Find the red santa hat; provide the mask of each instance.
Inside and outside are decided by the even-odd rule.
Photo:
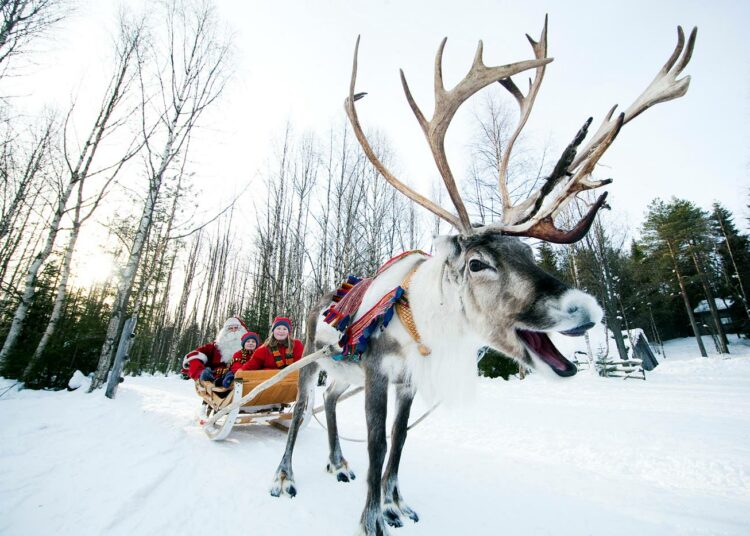
[[[277,316],[274,320],[272,326],[272,330],[279,326],[286,326],[289,331],[292,332],[292,325],[291,320],[287,317]]]

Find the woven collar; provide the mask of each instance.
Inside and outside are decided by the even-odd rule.
[[[418,345],[418,351],[425,357],[431,355],[431,349],[422,342],[421,337],[416,327],[409,302],[409,287],[413,276],[424,261],[420,261],[408,273],[400,285],[404,292],[401,298],[396,304],[396,309],[398,316],[410,335]]]

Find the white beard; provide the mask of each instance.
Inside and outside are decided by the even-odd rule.
[[[225,364],[231,363],[234,354],[241,349],[241,338],[242,334],[238,331],[230,332],[222,329],[217,336],[215,344],[221,355],[221,362]]]

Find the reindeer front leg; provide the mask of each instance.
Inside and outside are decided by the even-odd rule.
[[[326,415],[329,445],[329,460],[327,466],[327,471],[336,475],[338,482],[349,482],[355,479],[355,473],[350,470],[347,462],[342,453],[337,429],[336,406],[339,399],[349,386],[349,383],[343,383],[335,380],[327,389],[325,393],[324,404]]]
[[[365,506],[361,516],[360,528],[362,536],[384,536],[388,534],[385,524],[381,504],[381,479],[383,465],[387,448],[385,426],[387,413],[388,379],[380,370],[377,363],[372,363],[366,370],[365,393],[365,407],[368,432],[368,449],[369,463],[367,479],[368,492]]]
[[[404,526],[400,516],[405,516],[416,522],[420,521],[417,513],[408,506],[403,500],[398,481],[398,472],[402,451],[407,435],[410,411],[415,392],[411,384],[399,383],[396,390],[397,400],[396,414],[391,433],[391,450],[382,483],[384,499],[383,509],[385,518],[389,525],[396,527]]]
[[[293,498],[297,491],[295,486],[292,468],[292,456],[298,432],[309,404],[313,403],[311,399],[314,392],[315,382],[318,376],[319,366],[314,362],[300,369],[300,376],[298,386],[298,395],[287,436],[286,448],[275,474],[269,493],[276,498],[283,494]]]

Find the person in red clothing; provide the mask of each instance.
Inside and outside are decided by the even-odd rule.
[[[260,341],[259,334],[249,331],[242,336],[241,340],[242,348],[233,355],[232,362],[227,373],[224,376],[222,380],[222,386],[228,388],[234,380],[235,375],[238,370],[250,360]]]
[[[254,353],[251,359],[241,367],[241,370],[282,369],[301,358],[304,350],[302,342],[292,337],[292,323],[288,317],[276,317],[272,325],[271,333],[268,338]]]
[[[216,340],[201,346],[186,355],[183,360],[183,367],[187,370],[188,376],[194,380],[211,381],[220,386],[222,377],[227,371],[232,362],[233,357],[237,351],[241,350],[241,335],[246,329],[245,325],[238,317],[234,316],[226,320],[222,328],[217,335]]]
[[[233,355],[233,360],[229,370],[233,373],[236,373],[243,365],[249,361],[260,343],[260,338],[258,334],[254,332],[248,331],[241,337],[242,349],[237,352]]]

